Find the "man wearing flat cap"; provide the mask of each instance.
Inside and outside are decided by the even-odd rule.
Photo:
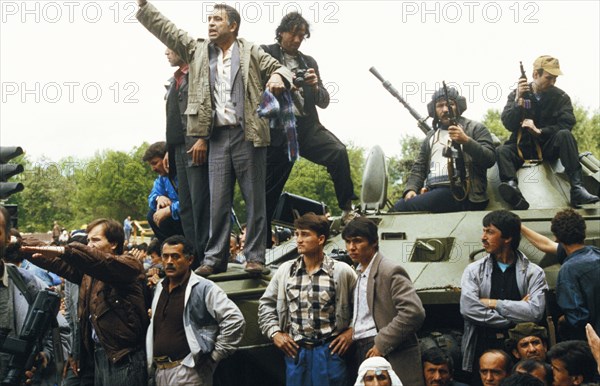
[[[507,348],[517,360],[534,359],[543,362],[546,360],[547,344],[548,335],[546,330],[547,329],[532,322],[518,323],[514,328],[508,330],[509,339],[507,341]]]
[[[524,210],[529,208],[529,204],[519,189],[516,173],[526,160],[560,160],[565,169],[565,174],[571,179],[570,202],[573,207],[598,202],[600,198],[591,194],[584,188],[582,180],[582,169],[578,157],[579,152],[576,141],[571,131],[576,122],[570,98],[564,91],[554,86],[558,76],[563,75],[557,58],[546,55],[537,58],[533,65],[533,81],[529,85],[525,77],[520,78],[518,88],[509,95],[507,103],[501,115],[502,124],[512,133],[508,141],[497,149],[497,160],[501,184],[499,188],[500,195],[513,209]]]

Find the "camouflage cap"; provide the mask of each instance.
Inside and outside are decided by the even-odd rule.
[[[536,324],[532,322],[518,323],[514,328],[508,330],[509,339],[513,339],[517,342],[522,339],[529,336],[536,336],[544,340],[547,340],[548,335],[545,327]]]
[[[555,76],[564,75],[560,69],[559,60],[549,55],[544,55],[537,58],[534,62],[534,71],[541,69]]]

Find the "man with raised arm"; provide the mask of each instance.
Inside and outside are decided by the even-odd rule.
[[[203,276],[226,271],[229,255],[229,237],[231,226],[230,214],[233,203],[234,184],[237,178],[246,204],[248,229],[244,252],[247,260],[246,271],[259,275],[264,269],[266,240],[265,178],[266,172],[266,147],[270,142],[268,120],[259,118],[255,110],[260,103],[263,85],[276,95],[291,85],[291,73],[258,46],[238,37],[241,18],[235,8],[224,4],[216,4],[208,17],[208,39],[194,39],[161,14],[153,5],[144,0],[138,0],[139,10],[136,17],[144,26],[189,65],[189,81],[187,115],[187,135],[199,139],[189,151],[195,164],[205,164],[208,160],[210,199],[210,233],[203,263],[196,272]]]

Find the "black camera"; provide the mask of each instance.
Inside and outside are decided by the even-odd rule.
[[[305,78],[307,73],[307,69],[297,69],[294,73],[294,77],[293,84],[297,87],[303,87],[305,84]]]

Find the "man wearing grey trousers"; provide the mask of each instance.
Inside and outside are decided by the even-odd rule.
[[[146,28],[190,65],[187,116],[187,135],[200,138],[190,149],[194,163],[204,164],[208,157],[210,200],[210,233],[204,260],[196,273],[206,276],[226,270],[229,256],[229,237],[231,226],[230,214],[233,203],[234,184],[237,178],[246,204],[248,229],[244,252],[247,260],[246,272],[258,274],[263,271],[265,259],[266,235],[265,185],[266,163],[266,148],[270,141],[268,121],[258,117],[255,111],[260,102],[263,85],[275,94],[282,93],[291,83],[292,73],[256,45],[237,37],[241,19],[239,14],[233,7],[216,3],[208,17],[208,39],[193,39],[186,32],[179,29],[146,0],[138,0],[139,10],[136,17]],[[210,143],[210,154],[207,150]]]

